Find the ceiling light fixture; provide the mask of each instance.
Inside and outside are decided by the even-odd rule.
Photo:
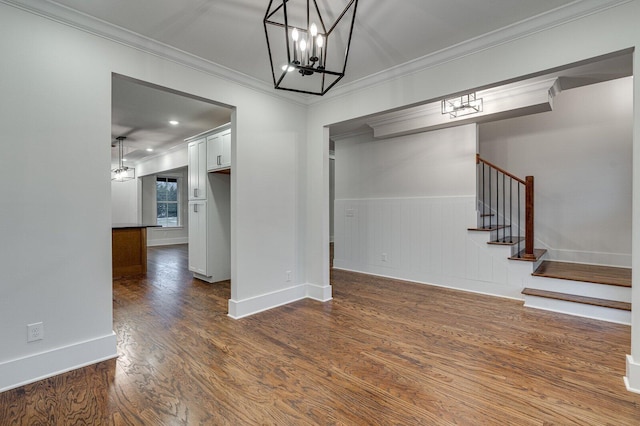
[[[178,121],[174,120],[170,120],[169,123],[170,124],[174,126],[178,125],[179,123]]]
[[[127,138],[124,136],[120,136],[115,139],[118,141],[118,167],[111,170],[111,179],[116,181],[121,182],[130,180],[135,179],[135,169],[130,167],[124,166],[123,145],[123,141]]]
[[[467,94],[442,100],[442,114],[449,114],[451,118],[473,114],[483,111],[483,102],[482,98],[476,98],[476,93],[472,92]]]
[[[344,77],[354,25],[358,0],[349,0],[343,10],[324,10],[325,17],[323,18],[316,0],[270,0],[263,22],[264,26],[274,86],[278,89],[322,96]],[[339,17],[334,21],[325,23],[326,18]]]

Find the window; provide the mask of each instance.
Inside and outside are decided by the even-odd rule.
[[[163,227],[176,227],[180,226],[179,210],[179,191],[178,178],[162,177],[158,176],[156,179],[156,194],[157,216],[157,225],[161,225]]]

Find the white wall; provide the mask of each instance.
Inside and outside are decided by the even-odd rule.
[[[551,259],[631,267],[632,170],[633,81],[631,77],[565,91],[555,97],[553,111],[544,113],[479,125],[480,156],[521,177],[531,175],[535,177],[535,217],[536,247],[548,248]]]
[[[334,229],[333,216],[335,196],[335,160],[330,158],[329,181],[329,185],[330,197],[329,201],[330,205],[330,238],[333,242],[334,234]]]
[[[3,153],[0,157],[0,178],[3,182],[0,209],[0,232],[2,239],[0,258],[0,390],[53,373],[116,355],[115,338],[112,329],[111,282],[111,242],[110,121],[110,76],[100,49],[90,49],[86,37],[77,37],[77,32],[0,3],[0,49],[3,55],[3,64],[0,68],[0,123],[3,130]],[[27,343],[26,324],[44,322],[45,340]],[[62,164],[73,164],[73,173],[60,173]]]
[[[476,124],[387,139],[374,140],[371,133],[343,140],[336,139],[336,181],[335,186],[336,199],[435,196],[475,196]]]
[[[188,242],[188,177],[186,172],[188,164],[187,143],[181,143],[166,153],[155,156],[136,164],[136,171],[141,180],[140,191],[140,221],[147,224],[156,222],[155,187],[155,181],[156,175],[164,175],[168,172],[171,176],[182,177],[181,198],[182,203],[181,214],[182,227],[176,228],[148,228],[147,240],[148,246],[183,244]]]
[[[178,178],[179,186],[180,210],[179,209],[180,226],[176,227],[169,227],[147,228],[147,242],[148,246],[157,246],[179,244],[184,244],[188,243],[188,181],[186,167],[181,169],[173,170],[145,176],[141,178],[141,195],[142,223],[149,224],[156,224],[157,207],[156,202],[156,177],[158,176]]]
[[[117,181],[111,181],[111,217],[112,223],[138,223],[138,183],[137,179],[121,182]]]
[[[301,245],[300,193],[304,170],[298,168],[298,147],[305,142],[305,108],[297,103],[260,92],[201,71],[77,30],[0,2],[0,50],[3,54],[3,65],[0,69],[0,120],[4,140],[0,171],[3,184],[0,200],[2,246],[0,256],[0,343],[0,390],[116,355],[115,336],[112,331],[110,162],[111,80],[113,72],[237,107],[232,159],[234,167],[232,178],[232,315],[239,316],[306,296]],[[45,339],[35,343],[26,343],[26,324],[40,321],[45,323]],[[74,175],[59,174],[60,164],[74,164]],[[285,273],[293,270],[293,279],[288,283]]]

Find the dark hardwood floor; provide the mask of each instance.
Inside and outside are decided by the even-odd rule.
[[[640,395],[627,392],[623,382],[625,354],[630,352],[630,327],[523,308],[520,302],[334,270],[332,274],[334,300],[326,303],[304,300],[236,321],[226,316],[230,282],[210,284],[194,280],[186,270],[186,246],[150,248],[148,276],[115,280],[113,289],[114,327],[118,337],[118,359],[87,367],[0,394],[0,425],[190,425],[315,424],[540,425],[545,424],[640,425]]]

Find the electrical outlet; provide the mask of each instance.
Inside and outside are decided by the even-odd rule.
[[[27,342],[31,342],[44,339],[44,325],[42,321],[37,323],[29,324],[27,326]]]
[[[381,261],[386,262],[388,259],[387,253],[382,253],[381,256]]]
[[[288,270],[287,272],[286,270],[286,280],[287,282],[291,282],[292,280],[292,271]]]

